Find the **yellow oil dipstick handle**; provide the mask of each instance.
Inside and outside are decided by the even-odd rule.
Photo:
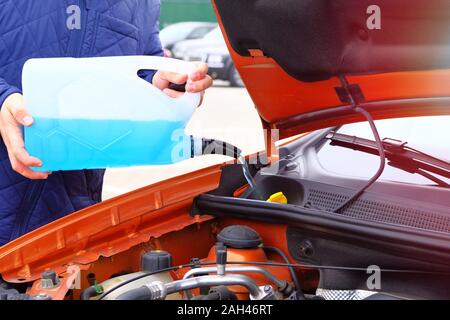
[[[284,192],[278,192],[273,194],[265,201],[270,202],[271,202],[283,204],[287,204],[288,202],[287,197],[282,193]]]

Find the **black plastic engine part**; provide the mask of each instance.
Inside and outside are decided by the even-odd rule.
[[[52,270],[46,270],[48,271],[44,271],[41,276],[43,280],[44,279],[52,281],[52,283],[57,283],[58,281],[56,272]]]
[[[246,226],[237,225],[233,225],[225,228],[219,233],[216,240],[221,242],[228,247],[232,248],[241,249],[248,249],[255,248],[262,244],[262,240],[259,234],[253,229]]]
[[[147,272],[157,272],[164,269],[170,268],[172,265],[172,258],[171,254],[165,251],[156,250],[154,251],[146,252],[141,259],[141,270]]]
[[[7,282],[3,280],[1,276],[0,277],[0,300],[32,300],[32,297],[27,294],[22,293],[20,292],[25,292],[26,288],[26,284],[12,284]]]
[[[99,295],[103,292],[103,288],[101,286],[97,285],[93,285],[89,287],[82,292],[80,298],[82,300],[89,300],[94,297]]]
[[[227,262],[227,249],[223,242],[218,242],[215,247],[216,249],[216,261],[217,265],[225,265]]]
[[[216,286],[218,287],[214,287],[209,290],[208,294],[204,295],[200,295],[193,298],[191,299],[194,300],[220,300],[224,301],[229,300],[237,300],[237,299],[236,295],[232,292],[225,286]]]
[[[53,270],[45,270],[41,275],[41,287],[44,288],[53,288],[59,285],[60,283],[59,277],[58,277],[57,273]]]
[[[32,300],[32,298],[27,294],[20,293],[15,289],[1,289],[0,287],[0,300]]]
[[[240,149],[229,143],[219,140],[202,138],[202,151],[203,155],[210,155],[214,154],[225,155],[230,156],[236,159],[238,159],[242,152]]]

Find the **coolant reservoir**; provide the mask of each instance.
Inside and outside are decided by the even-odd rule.
[[[174,163],[190,157],[190,139],[184,132],[185,127],[200,102],[200,94],[185,93],[182,97],[174,99],[167,96],[160,90],[137,76],[138,71],[143,69],[168,71],[189,74],[196,68],[193,63],[168,58],[144,56],[125,56],[120,57],[31,59],[26,62],[23,72],[23,88],[25,104],[35,121],[31,127],[25,128],[25,147],[30,154],[42,160],[43,166],[33,170],[42,171],[73,170],[141,165],[157,165]]]
[[[236,262],[236,264],[230,264],[227,266],[247,266],[253,262],[270,262],[262,247],[262,240],[259,234],[253,229],[249,227],[240,225],[231,225],[221,230],[216,239],[227,246],[227,262]],[[279,266],[263,266],[255,264],[255,265],[263,268],[275,275],[278,279],[283,280],[292,281],[288,268]],[[268,280],[265,276],[258,273],[241,273],[253,279],[259,286],[268,284]],[[230,286],[229,290],[236,294],[239,299],[247,299],[249,298],[247,289],[240,286]],[[216,252],[215,247],[212,247],[209,252],[208,256],[204,260],[204,262],[216,261]],[[239,264],[239,262],[245,262],[245,264]]]
[[[228,265],[229,266],[248,266],[250,262],[270,262],[264,251],[261,247],[253,248],[247,248],[243,249],[239,248],[232,248],[228,247],[227,251],[228,255],[228,262],[244,262],[247,264],[241,264],[237,263]],[[291,281],[289,271],[286,267],[274,266],[264,266],[256,265],[270,272],[281,280],[286,280]],[[244,275],[253,279],[259,287],[270,283],[267,278],[260,274],[256,273],[246,273],[232,272],[235,273]],[[238,299],[243,299],[247,300],[249,297],[247,289],[240,286],[229,286],[230,291],[231,291],[237,295]],[[208,256],[202,261],[204,262],[215,261],[216,258],[214,246],[209,252]]]

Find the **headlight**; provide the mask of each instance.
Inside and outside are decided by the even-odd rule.
[[[223,55],[209,55],[208,59],[207,61],[210,67],[213,67],[220,68],[224,66],[224,62],[225,58]]]

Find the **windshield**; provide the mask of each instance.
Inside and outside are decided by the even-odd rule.
[[[450,160],[450,116],[438,116],[434,117],[426,117],[406,118],[382,120],[375,121],[381,138],[391,138],[408,142],[408,146],[419,150],[435,157],[448,161]],[[336,174],[357,177],[370,178],[378,168],[379,161],[379,157],[373,155],[336,146],[331,146],[328,141],[318,154],[320,163],[328,171]],[[409,183],[428,185],[432,184],[429,180],[417,174],[412,174],[387,165],[380,179],[385,180]],[[366,122],[344,125],[338,132],[345,134],[373,140],[373,136],[368,124]],[[450,179],[438,177],[446,182],[450,184]]]

